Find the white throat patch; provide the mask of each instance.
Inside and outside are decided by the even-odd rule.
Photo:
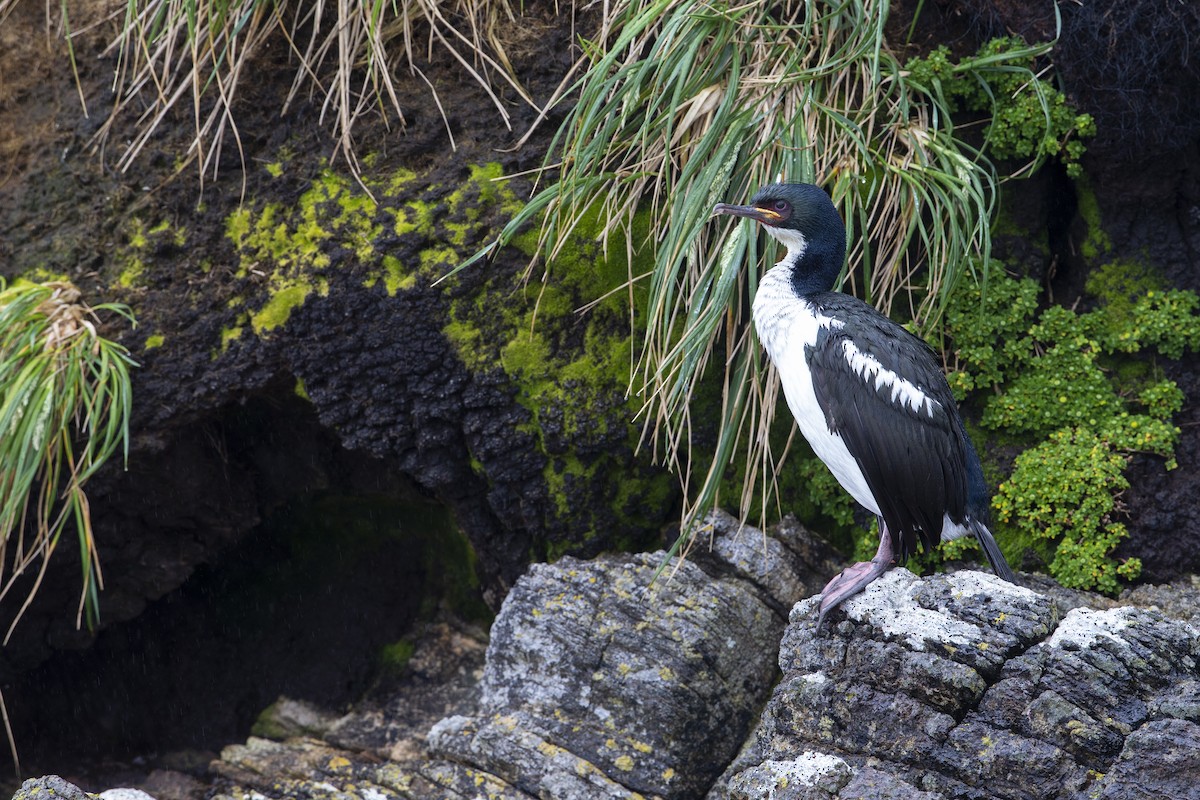
[[[800,232],[793,229],[779,228],[768,225],[764,226],[769,234],[787,248],[788,254],[783,261],[794,263],[802,257],[807,248],[807,238]]]

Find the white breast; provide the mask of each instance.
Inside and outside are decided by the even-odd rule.
[[[805,349],[815,345],[820,329],[839,329],[843,323],[822,314],[809,303],[797,297],[790,284],[790,269],[779,264],[764,275],[753,303],[753,314],[759,338],[779,373],[786,398],[800,430],[818,457],[825,463],[842,486],[856,501],[878,516],[879,510],[861,470],[846,446],[841,436],[830,431],[816,398]]]

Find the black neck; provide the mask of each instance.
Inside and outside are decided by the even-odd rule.
[[[799,257],[790,256],[785,261],[791,272],[790,276],[793,289],[800,298],[821,292],[831,291],[835,285],[845,257],[844,242],[840,239],[832,241],[811,241]]]

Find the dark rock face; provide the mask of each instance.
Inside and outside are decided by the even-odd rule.
[[[781,647],[780,662],[784,674],[750,744],[708,797],[715,798],[844,798],[855,797],[974,798],[1197,797],[1196,766],[1182,764],[1199,731],[1196,699],[1200,657],[1195,628],[1152,611],[1125,606],[1102,611],[1076,607],[1062,617],[1051,599],[980,573],[965,572],[922,579],[896,569],[848,603],[831,632],[815,631],[815,598],[796,605]]]

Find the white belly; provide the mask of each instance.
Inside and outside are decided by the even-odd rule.
[[[805,347],[815,345],[820,329],[840,326],[839,321],[819,315],[808,303],[796,299],[789,286],[777,286],[779,280],[771,281],[782,270],[775,268],[765,275],[755,298],[753,308],[756,327],[760,339],[780,374],[786,399],[801,432],[815,453],[827,466],[843,488],[858,502],[874,514],[879,515],[879,508],[870,491],[863,473],[846,446],[841,436],[830,431],[816,398],[811,375],[805,355]]]

